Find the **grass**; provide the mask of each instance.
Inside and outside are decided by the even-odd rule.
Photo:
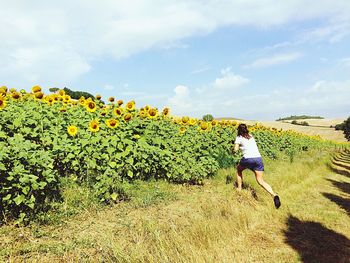
[[[205,181],[204,186],[175,185],[164,182],[137,182],[133,189],[131,200],[111,206],[103,207],[95,203],[84,189],[68,188],[65,193],[68,201],[50,216],[55,218],[44,222],[38,222],[26,227],[18,227],[8,224],[0,227],[0,261],[85,262],[267,262],[349,262],[350,254],[350,222],[349,217],[350,189],[350,176],[336,172],[347,170],[343,167],[350,164],[349,154],[338,154],[333,162],[328,153],[314,152],[295,158],[293,164],[283,160],[266,162],[265,179],[281,197],[282,205],[277,211],[273,205],[272,198],[256,183],[252,173],[248,171],[244,171],[245,189],[241,192],[236,192],[232,183],[226,184],[227,179],[235,172],[231,169],[221,170],[216,177]]]

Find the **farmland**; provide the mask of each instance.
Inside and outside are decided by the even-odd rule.
[[[283,262],[294,262],[299,258],[310,257],[308,250],[316,253],[317,262],[337,256],[340,262],[346,262],[350,233],[347,214],[349,147],[348,143],[327,141],[318,136],[252,123],[249,128],[256,140],[267,165],[266,180],[272,184],[282,198],[281,210],[273,209],[271,198],[259,188],[248,171],[244,190],[239,194],[233,187],[234,167],[242,156],[238,153],[232,154],[232,142],[239,122],[234,120],[204,121],[186,116],[173,118],[169,108],[158,109],[149,105],[138,107],[135,101],[124,102],[111,97],[103,103],[99,94],[93,99],[73,100],[61,90],[52,94],[44,94],[39,86],[34,86],[30,92],[0,88],[0,131],[1,219],[0,238],[2,259],[10,261],[73,261],[80,260],[93,261],[148,262],[171,261],[182,262],[205,261],[270,262],[274,259]],[[334,250],[327,256],[315,246],[324,238]],[[297,243],[299,236],[307,240],[309,234],[316,235],[315,239],[308,240],[302,248]],[[308,226],[312,233],[302,234],[303,226]],[[333,241],[341,245],[334,246]]]

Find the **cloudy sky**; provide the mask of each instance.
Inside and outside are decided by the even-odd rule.
[[[350,0],[286,0],[282,1],[266,0],[105,0],[95,1],[83,0],[40,1],[0,0],[1,7],[0,12],[0,85],[28,89],[37,84],[47,90],[51,87],[66,87],[101,95],[106,98],[110,96],[126,100],[134,99],[139,107],[148,104],[161,108],[168,105],[174,115],[188,115],[198,117],[210,112],[215,117],[232,117],[263,120],[269,120],[293,114],[321,115],[328,118],[350,116]]]

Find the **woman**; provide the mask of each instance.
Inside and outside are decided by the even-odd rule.
[[[234,149],[235,152],[240,149],[243,153],[243,157],[240,161],[237,167],[237,189],[240,191],[242,188],[243,177],[242,174],[243,170],[247,169],[247,168],[251,170],[255,173],[256,179],[259,185],[263,187],[266,191],[272,195],[274,199],[274,204],[277,209],[280,207],[281,203],[278,195],[275,194],[270,185],[266,183],[263,179],[263,175],[264,167],[263,162],[256,143],[252,135],[250,135],[247,126],[244,124],[240,124],[238,127],[238,136],[236,137]]]

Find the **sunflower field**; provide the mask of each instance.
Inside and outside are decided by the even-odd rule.
[[[61,189],[61,179],[68,177],[81,184],[87,185],[101,202],[114,202],[127,198],[122,186],[123,182],[136,180],[161,179],[177,183],[201,184],[205,178],[215,175],[218,169],[233,166],[239,161],[241,155],[231,153],[238,123],[234,121],[203,121],[188,117],[171,117],[169,108],[159,109],[147,105],[138,109],[134,101],[124,102],[111,97],[104,103],[99,94],[94,98],[73,100],[61,90],[56,93],[44,94],[39,86],[34,86],[30,93],[23,90],[19,91],[5,87],[0,88],[0,218],[16,218],[21,221],[26,221],[39,212],[46,209],[51,200],[59,198]],[[329,147],[330,143],[324,142],[318,137],[311,137],[293,132],[267,128],[259,125],[254,125],[249,128],[256,140],[263,156],[267,158],[278,158],[285,155],[292,160],[295,153],[317,147]]]

